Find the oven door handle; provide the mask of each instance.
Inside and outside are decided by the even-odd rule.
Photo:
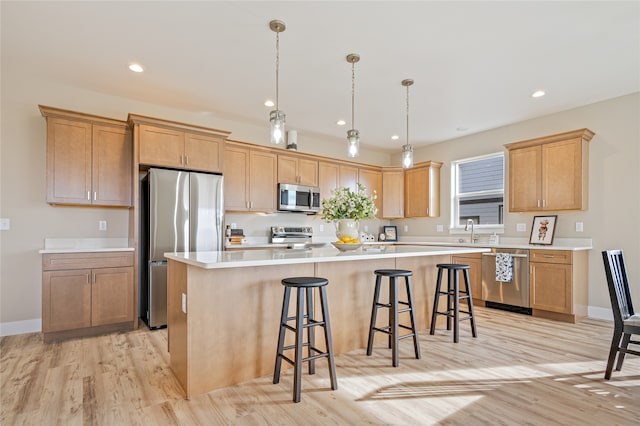
[[[529,256],[525,254],[511,254],[512,257],[517,258],[528,258]],[[495,257],[496,255],[496,253],[482,253],[483,256],[491,256]]]

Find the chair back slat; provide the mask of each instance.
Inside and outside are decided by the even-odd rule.
[[[632,303],[629,285],[624,262],[623,250],[609,250],[602,252],[603,259],[612,307],[615,322],[621,325],[623,321],[634,315],[634,311]]]

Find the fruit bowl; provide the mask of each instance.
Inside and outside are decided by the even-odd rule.
[[[350,251],[355,250],[359,248],[364,244],[360,243],[349,243],[335,242],[330,243],[340,251],[344,252],[345,251]]]

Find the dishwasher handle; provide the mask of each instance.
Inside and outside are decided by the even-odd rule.
[[[530,256],[526,254],[511,254],[512,257],[517,258],[527,258]],[[496,253],[482,253],[483,256],[491,256],[495,257],[496,255]]]

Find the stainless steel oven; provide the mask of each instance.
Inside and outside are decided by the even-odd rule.
[[[523,249],[494,248],[488,253],[483,253],[482,262],[482,296],[488,307],[505,308],[513,307],[523,309],[512,309],[531,314],[530,305],[529,270],[529,250]],[[511,255],[513,259],[513,267],[512,280],[507,282],[496,280],[496,253],[507,253]]]

